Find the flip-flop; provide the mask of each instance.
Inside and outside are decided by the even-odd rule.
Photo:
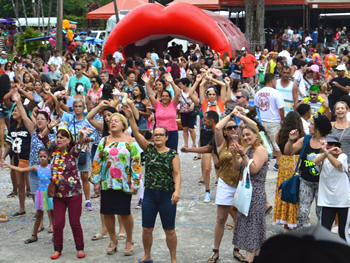
[[[122,234],[118,234],[117,239],[120,240],[125,240],[126,238],[126,233],[120,233]]]
[[[266,215],[270,213],[271,212],[273,208],[271,204],[266,210],[265,213]]]
[[[26,244],[28,244],[33,243],[38,241],[38,240],[37,236],[32,235],[32,237],[35,237],[34,241],[33,239],[28,239],[23,242]]]
[[[153,262],[152,258],[151,260],[143,260],[139,259],[138,262],[139,263],[153,263]]]
[[[94,241],[103,239],[107,237],[107,235],[104,235],[100,233],[98,233],[94,235],[93,236],[91,240]]]

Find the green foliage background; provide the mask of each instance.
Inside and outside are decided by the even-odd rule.
[[[86,17],[87,9],[87,5],[91,3],[97,3],[100,7],[112,1],[113,0],[64,0],[64,18],[78,22],[79,27],[86,27],[87,23]],[[0,14],[0,18],[11,17],[15,18],[15,13],[10,0],[0,0],[0,7],[1,5]],[[32,0],[24,0],[27,17],[33,17],[33,9]],[[44,15],[48,17],[49,4],[50,0],[43,0],[42,3],[43,3]],[[55,18],[57,11],[57,0],[52,0],[52,7],[51,16]],[[18,1],[19,5],[19,17],[24,17],[22,1]],[[166,5],[174,0],[158,0],[156,1],[164,5]]]
[[[20,52],[22,54],[35,54],[40,48],[45,46],[42,41],[32,41],[24,42],[25,39],[33,38],[38,37],[42,35],[40,31],[36,31],[31,27],[27,27],[25,31],[22,33],[17,35],[16,40],[16,50]]]

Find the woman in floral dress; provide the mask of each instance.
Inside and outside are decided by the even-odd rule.
[[[126,118],[119,113],[115,113],[110,117],[109,126],[110,135],[103,138],[100,142],[97,149],[93,163],[92,176],[92,183],[97,184],[96,188],[101,188],[101,212],[104,216],[104,220],[110,237],[110,242],[107,250],[107,254],[112,255],[117,251],[117,239],[115,229],[115,214],[120,215],[127,234],[126,243],[124,251],[124,256],[129,256],[133,254],[133,243],[132,239],[133,225],[133,218],[130,211],[131,198],[138,190],[141,177],[140,152],[136,142],[128,135],[124,132],[128,126]]]

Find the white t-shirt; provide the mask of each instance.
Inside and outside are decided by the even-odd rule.
[[[115,58],[115,62],[118,63],[120,62],[120,59],[123,59],[123,56],[121,52],[117,51],[115,53],[114,51],[113,57]]]
[[[310,123],[310,122],[301,117],[302,122],[303,126],[304,132],[306,135],[310,133],[309,131]]]
[[[324,161],[320,175],[319,186],[318,198],[317,205],[323,207],[337,207],[341,208],[350,207],[350,183],[349,178],[347,174],[348,170],[348,159],[346,154],[344,152],[338,156],[337,160],[341,162],[342,166],[341,170],[334,167],[327,158]]]
[[[257,92],[254,98],[254,105],[259,108],[261,119],[262,121],[274,123],[280,123],[281,121],[279,110],[280,109],[285,107],[285,104],[281,93],[277,90],[271,87],[264,87]]]

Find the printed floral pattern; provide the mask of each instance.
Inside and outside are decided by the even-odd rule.
[[[140,151],[135,142],[106,142],[104,137],[99,144],[93,161],[91,181],[95,183],[101,182],[101,189],[106,190],[110,189],[117,190],[122,190],[125,192],[129,193],[131,187],[138,189],[140,180],[142,175],[142,169],[140,163]]]

